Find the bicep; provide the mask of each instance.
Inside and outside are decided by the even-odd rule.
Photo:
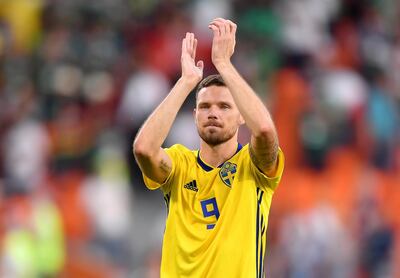
[[[147,156],[135,155],[136,160],[140,168],[144,175],[156,182],[160,183],[164,183],[170,174],[172,170],[172,160],[164,149],[160,148],[158,152],[152,156]]]

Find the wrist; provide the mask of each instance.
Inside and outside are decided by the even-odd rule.
[[[182,86],[189,92],[193,90],[198,83],[200,81],[197,79],[190,78],[183,76],[182,76],[178,79],[177,83]]]
[[[230,60],[227,61],[223,60],[221,61],[217,61],[213,62],[214,65],[218,72],[224,71],[224,70],[232,67],[233,66]]]

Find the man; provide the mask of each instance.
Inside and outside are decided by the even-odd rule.
[[[166,149],[161,147],[183,102],[202,78],[203,66],[202,60],[195,64],[195,58],[197,41],[192,33],[187,33],[182,42],[182,75],[163,102],[158,106],[139,131],[134,143],[134,154],[143,174],[146,186],[150,189],[162,188],[168,211],[162,251],[161,277],[260,277],[264,275],[263,263],[266,244],[266,232],[268,215],[273,193],[279,182],[283,171],[284,157],[278,146],[277,134],[269,112],[247,83],[242,78],[231,63],[230,59],[234,51],[236,26],[232,21],[218,18],[210,23],[209,28],[213,31],[212,54],[212,61],[220,75],[207,77],[198,85],[194,115],[200,139],[200,151],[192,151],[178,144]],[[248,126],[252,134],[250,144],[243,147],[237,142],[238,128],[243,122]]]

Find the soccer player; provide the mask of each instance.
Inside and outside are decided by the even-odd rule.
[[[212,60],[219,74],[208,77],[201,81],[203,73],[203,61],[195,62],[197,40],[192,33],[187,33],[182,42],[182,53],[181,57],[182,75],[168,95],[149,117],[138,133],[133,146],[136,159],[143,173],[144,181],[149,189],[161,189],[164,195],[168,213],[162,248],[161,277],[264,277],[264,257],[266,246],[266,233],[269,211],[273,194],[281,178],[284,164],[284,156],[278,145],[277,133],[268,110],[240,75],[230,61],[235,45],[236,24],[229,20],[218,18],[209,23],[209,28],[213,31]],[[161,147],[183,102],[198,83],[194,116],[200,138],[200,150],[189,150],[184,145],[177,144],[165,149]],[[251,131],[251,142],[242,147],[237,140],[239,126],[245,123]]]

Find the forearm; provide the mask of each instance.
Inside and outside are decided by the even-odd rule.
[[[216,18],[210,23],[209,27],[214,33],[212,49],[212,59],[213,63],[217,69],[231,93],[236,105],[252,134],[250,148],[250,153],[252,160],[258,168],[268,175],[273,175],[276,165],[278,150],[278,141],[275,127],[269,112],[265,106],[252,89],[237,71],[231,62],[231,57],[234,53],[236,26],[232,21],[220,18]]]
[[[276,161],[278,153],[278,138],[275,126],[268,110],[253,90],[240,75],[231,63],[227,63],[216,66],[228,87],[241,114],[250,130],[252,134],[251,139],[250,150],[249,148],[251,158],[255,165],[267,175],[272,176],[275,174]]]
[[[143,125],[137,135],[133,144],[133,150],[135,158],[144,175],[160,184],[164,182],[172,171],[172,162],[166,151],[164,151],[161,147],[169,132],[179,110],[187,97],[202,77],[203,71],[203,62],[199,61],[195,65],[195,57],[197,42],[193,33],[188,32],[182,42],[182,50],[181,59],[182,73],[181,77],[172,89],[168,95],[149,117]]]
[[[151,154],[155,154],[159,150],[166,138],[176,117],[177,114],[183,103],[195,85],[182,78],[181,77],[171,90],[167,97],[163,101],[148,118],[139,131],[135,139],[134,146],[135,152]]]
[[[253,90],[237,71],[231,63],[227,62],[225,63],[217,64],[216,67],[218,71],[221,75],[230,91],[238,108],[253,136],[259,137],[267,133],[275,136],[276,134],[275,127],[269,112],[260,99]]]

